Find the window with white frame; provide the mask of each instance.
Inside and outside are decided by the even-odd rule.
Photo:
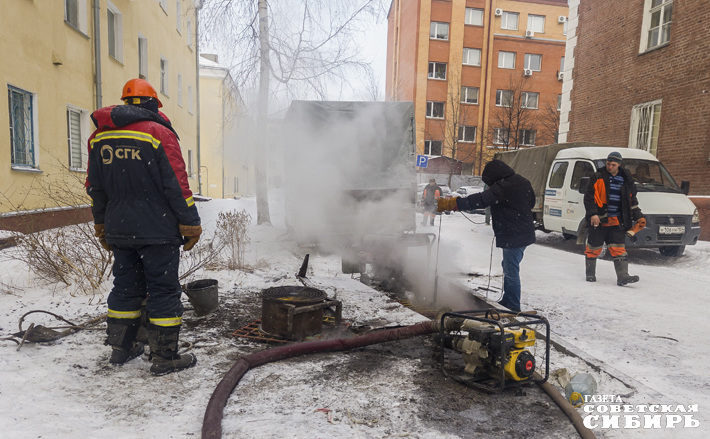
[[[187,21],[187,43],[188,47],[192,48],[192,22],[191,18],[188,18]]]
[[[519,130],[519,137],[518,141],[519,145],[528,146],[534,146],[536,138],[536,130],[527,129]]]
[[[430,38],[433,39],[444,40],[448,40],[449,28],[449,24],[441,22],[431,22],[430,29]]]
[[[442,102],[427,101],[427,105],[426,116],[428,118],[439,118],[444,119],[444,103]]]
[[[501,18],[501,29],[512,30],[518,30],[519,14],[512,12],[506,12],[504,11]]]
[[[176,0],[176,30],[180,33],[182,33],[182,25],[181,27],[182,21],[181,23],[182,17],[182,9],[181,0]]]
[[[541,71],[541,64],[542,54],[527,54],[526,52],[524,62],[524,69],[529,69],[533,71]]]
[[[67,110],[67,135],[68,139],[69,169],[77,171],[85,171],[88,158],[88,152],[85,145],[88,132],[88,112],[68,105]]]
[[[496,106],[507,107],[511,107],[513,100],[513,90],[496,90]]]
[[[515,67],[515,61],[516,53],[514,52],[499,51],[499,57],[498,68],[512,69],[516,68]]]
[[[139,77],[142,79],[148,79],[148,40],[139,33],[138,42],[139,68]]]
[[[190,85],[187,86],[188,94],[188,112],[191,114],[193,114],[193,93],[192,86]]]
[[[484,11],[482,9],[470,8],[467,7],[465,13],[465,24],[470,25],[483,26],[483,15]]]
[[[35,135],[34,98],[33,94],[24,90],[10,86],[8,86],[9,121],[11,154],[11,164],[14,166],[35,166],[35,144],[34,137]]]
[[[539,93],[533,92],[521,92],[521,107],[528,109],[538,109]]]
[[[561,111],[562,103],[562,94],[558,94],[557,105],[557,111]]]
[[[473,66],[481,66],[481,49],[471,48],[463,48],[463,64]]]
[[[182,107],[183,106],[182,97],[182,74],[178,72],[177,77],[177,100],[178,106]]]
[[[428,79],[437,79],[446,80],[446,67],[447,67],[446,63],[436,62],[429,62],[428,73]]]
[[[644,16],[642,25],[641,52],[652,49],[658,46],[668,43],[670,39],[673,5],[673,0],[645,0]]]
[[[424,153],[426,155],[436,156],[440,156],[442,151],[442,141],[432,140],[425,140]]]
[[[87,7],[86,0],[64,0],[64,21],[85,35],[87,31]]]
[[[657,155],[662,100],[658,100],[651,102],[637,105],[632,108],[631,122],[629,144],[629,148],[639,149],[647,151],[654,155]]]
[[[193,151],[190,149],[188,149],[187,166],[187,173],[189,178],[191,178],[194,176],[193,171]]]
[[[545,23],[545,16],[529,14],[528,19],[527,30],[533,31],[535,33],[544,33]]]
[[[479,94],[479,87],[461,87],[461,102],[469,104],[478,104]]]
[[[118,9],[110,2],[107,2],[107,23],[108,45],[108,51],[109,55],[121,63],[123,59],[123,48],[122,19],[122,15]]]
[[[509,134],[508,136],[509,131],[508,129],[502,128],[494,128],[493,133],[493,143],[496,144],[508,144]]]
[[[458,135],[458,141],[461,142],[475,143],[476,139],[476,126],[459,126]]]
[[[165,59],[165,58],[161,56],[160,61],[160,92],[167,96],[169,95],[169,61]]]

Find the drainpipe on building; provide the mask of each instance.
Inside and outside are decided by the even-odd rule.
[[[102,85],[101,62],[100,32],[100,0],[93,0],[94,14],[94,28],[95,74],[96,100],[96,109],[102,108]]]
[[[197,160],[198,168],[198,190],[201,196],[202,194],[201,164],[200,119],[201,114],[200,105],[200,66],[199,43],[199,12],[202,7],[202,0],[195,0],[195,46],[196,68],[196,88],[195,86],[196,94],[196,124],[197,122],[196,139]]]

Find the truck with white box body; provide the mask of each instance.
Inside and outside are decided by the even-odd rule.
[[[645,216],[647,224],[645,228],[637,234],[635,241],[627,238],[626,247],[656,247],[664,256],[680,256],[687,245],[695,245],[700,235],[700,224],[698,210],[687,196],[689,189],[689,181],[682,181],[680,187],[661,162],[653,155],[643,150],[611,147],[587,142],[576,142],[536,147],[496,153],[495,158],[504,161],[518,173],[532,182],[537,201],[533,212],[537,227],[542,230],[561,232],[568,240],[583,234],[585,218],[584,196],[591,176],[596,170],[605,166],[607,155],[613,151],[618,151],[623,156],[623,167],[629,171],[634,179],[640,208]]]

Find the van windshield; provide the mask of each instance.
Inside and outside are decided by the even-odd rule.
[[[623,159],[623,167],[627,169],[633,178],[638,192],[662,192],[683,193],[666,168],[660,162],[640,159]],[[595,165],[600,168],[605,166],[605,160],[595,160]]]

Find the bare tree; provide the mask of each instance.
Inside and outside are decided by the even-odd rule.
[[[522,145],[528,145],[535,144],[536,133],[539,122],[538,107],[539,93],[529,91],[534,87],[534,81],[529,77],[524,76],[517,72],[511,72],[508,79],[505,90],[496,90],[496,107],[491,116],[487,137],[488,142],[499,148],[507,150],[511,149],[516,150]]]
[[[382,0],[283,0],[278,2],[270,0],[208,0],[205,5],[202,21],[206,35],[205,42],[224,47],[236,48],[230,68],[239,85],[256,87],[256,79],[258,75],[258,100],[256,146],[257,224],[270,224],[267,190],[266,157],[267,118],[269,102],[312,95],[325,100],[330,87],[342,88],[347,85],[347,73],[354,69],[367,73],[371,67],[358,59],[358,35],[368,17],[379,17],[384,11]],[[271,78],[277,83],[274,87],[270,83]]]
[[[553,144],[558,142],[560,119],[560,112],[558,108],[558,102],[552,99],[545,102],[540,110],[543,111],[542,112],[539,118],[539,128],[538,132],[537,143],[542,145]]]

